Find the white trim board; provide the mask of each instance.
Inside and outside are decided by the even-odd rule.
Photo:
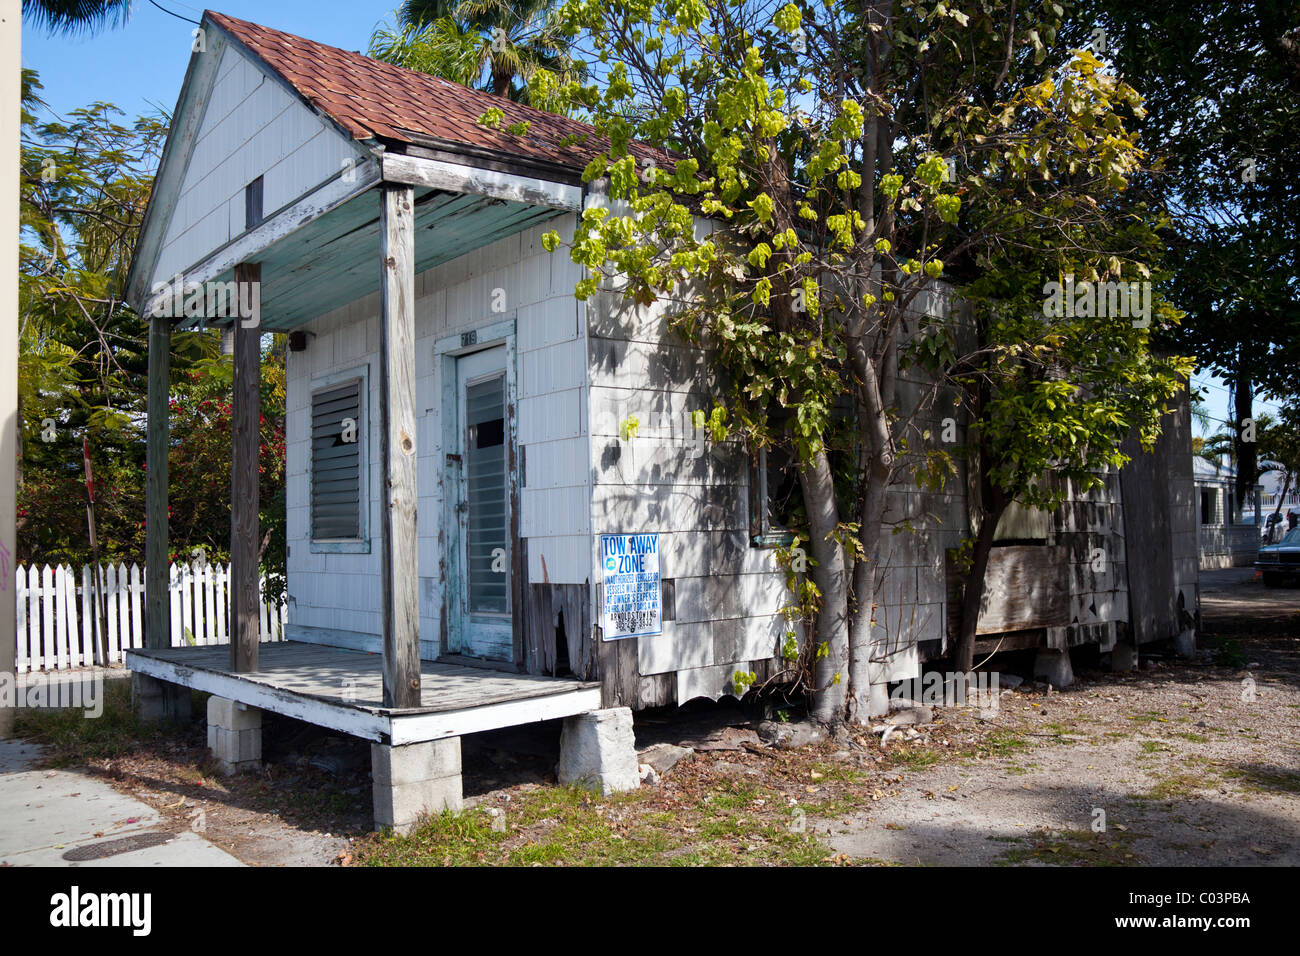
[[[582,208],[582,187],[420,157],[385,152],[380,158],[383,181],[468,194],[482,195],[498,199],[577,212]]]

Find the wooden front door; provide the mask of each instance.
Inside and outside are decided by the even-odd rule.
[[[459,651],[464,655],[502,661],[512,661],[512,597],[509,481],[508,476],[506,349],[501,345],[457,359],[457,388],[461,467],[456,511],[459,527]]]

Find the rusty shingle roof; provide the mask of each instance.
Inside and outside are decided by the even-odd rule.
[[[396,143],[429,144],[431,140],[492,151],[508,159],[521,158],[580,170],[608,144],[589,125],[428,75],[208,10],[204,15],[282,77],[312,107],[357,140],[380,139]],[[505,114],[499,129],[484,128],[476,120],[492,106]],[[523,137],[506,132],[507,125],[527,121],[531,125]],[[641,156],[654,154],[662,164],[668,156],[634,143],[633,152]],[[562,146],[561,139],[576,134],[588,134],[587,141]]]

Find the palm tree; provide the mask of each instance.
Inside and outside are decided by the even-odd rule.
[[[530,102],[527,81],[540,71],[551,72],[561,83],[583,75],[582,64],[569,56],[567,40],[554,14],[558,0],[407,0],[397,14],[398,29],[377,28],[371,39],[370,55],[397,65],[435,75],[522,102]]]
[[[51,34],[74,35],[80,33],[94,33],[106,28],[113,28],[123,25],[130,16],[130,0],[23,0],[22,7],[23,17],[37,27]]]

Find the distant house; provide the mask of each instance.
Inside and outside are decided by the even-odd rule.
[[[129,301],[146,313],[167,296],[164,283],[258,282],[261,315],[246,322],[198,312],[157,324],[154,357],[162,358],[171,325],[235,325],[236,407],[256,416],[256,391],[238,384],[261,331],[290,332],[287,374],[288,637],[301,663],[268,670],[274,650],[245,646],[229,667],[192,648],[132,655],[141,672],[357,733],[388,746],[616,706],[640,709],[736,694],[736,673],[775,674],[788,624],[780,610],[791,600],[773,547],[782,541],[778,502],[791,480],[783,464],[730,441],[708,442],[695,417],[718,392],[706,355],[668,329],[669,302],[635,307],[608,285],[585,304],[572,295],[583,268],[541,246],[546,230],[569,234],[582,210],[608,202],[599,183],[584,184],[580,173],[600,146],[590,126],[217,13],[205,14],[206,49],[191,62],[130,280]],[[1184,635],[1199,605],[1187,406],[1183,404],[1158,447],[1088,494],[1073,493],[1054,515],[1015,511],[1004,518],[979,627],[979,651],[1035,649],[1059,655],[1075,644],[1136,644]],[[892,491],[881,565],[874,689],[918,676],[923,659],[944,655],[956,626],[958,575],[948,554],[969,530],[963,482],[939,496],[905,485]],[[233,550],[247,549],[258,517],[240,490],[258,451],[236,424]],[[382,661],[382,682],[356,684],[349,672]],[[941,314],[950,305],[938,287],[917,306]],[[165,435],[165,405],[156,398],[151,428]],[[165,515],[165,482],[151,500],[151,514]],[[496,129],[477,122],[489,107],[504,113]]]
[[[1259,545],[1261,528],[1256,524],[1253,500],[1245,511],[1237,506],[1235,500],[1235,469],[1226,464],[1211,462],[1200,456],[1193,456],[1197,501],[1197,547],[1199,567],[1203,570],[1250,566],[1254,562]],[[1253,497],[1258,500],[1261,489],[1257,487]]]

